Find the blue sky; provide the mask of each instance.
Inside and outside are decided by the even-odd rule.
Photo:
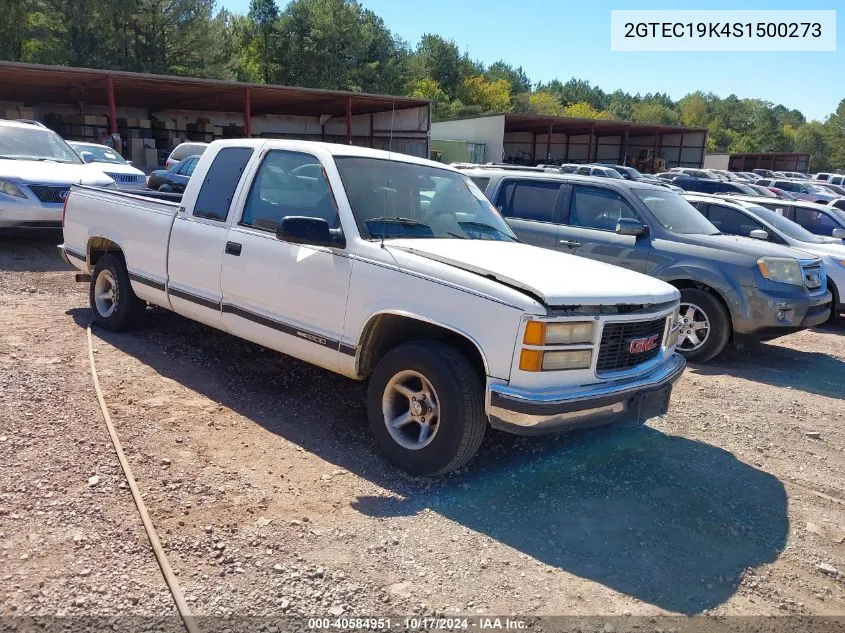
[[[564,81],[574,76],[587,80],[609,92],[619,88],[631,93],[664,92],[676,99],[695,90],[711,91],[723,97],[733,93],[740,97],[759,98],[801,110],[808,118],[822,120],[834,111],[845,95],[845,51],[842,37],[837,37],[837,52],[760,53],[750,52],[736,53],[704,52],[694,53],[610,52],[610,10],[615,9],[844,9],[837,14],[837,35],[843,32],[845,5],[839,0],[816,0],[805,5],[794,0],[742,1],[709,0],[695,5],[688,2],[617,0],[607,2],[559,0],[362,0],[362,4],[382,17],[389,30],[415,45],[423,33],[436,33],[455,42],[486,65],[501,59],[524,68],[532,81],[547,81],[556,77]],[[250,0],[218,0],[218,5],[239,13],[247,12]],[[286,0],[277,0],[281,8]]]

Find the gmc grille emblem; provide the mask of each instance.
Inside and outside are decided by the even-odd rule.
[[[656,334],[649,337],[646,337],[631,339],[629,346],[629,353],[634,354],[640,354],[657,348],[660,342],[660,335]]]

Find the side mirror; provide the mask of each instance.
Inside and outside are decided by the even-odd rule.
[[[760,229],[755,229],[749,232],[749,237],[754,239],[763,240],[768,240],[769,236],[767,231]]]
[[[276,233],[278,239],[292,243],[343,248],[345,247],[345,239],[340,229],[330,229],[327,220],[320,218],[293,216],[287,216],[282,219]]]
[[[83,161],[88,164],[93,163],[95,158],[94,154],[90,152],[84,151],[80,153],[80,155]]]
[[[127,160],[126,163],[127,165],[132,166],[133,164],[134,163],[130,160]]]
[[[832,236],[832,237],[845,240],[845,229],[839,228],[833,229]]]
[[[620,218],[617,222],[615,232],[620,235],[624,235],[639,236],[643,234],[647,231],[647,226],[638,220],[630,218]]]

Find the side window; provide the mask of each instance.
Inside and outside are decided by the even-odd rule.
[[[640,219],[624,199],[615,192],[604,188],[583,186],[575,186],[573,192],[570,205],[569,225],[609,231],[614,231],[618,220],[623,218]]]
[[[474,183],[482,192],[486,194],[486,190],[489,183],[490,179],[489,177],[471,177],[471,179]]]
[[[578,168],[576,173],[580,175],[590,175],[592,170],[588,167],[581,167],[579,168]]]
[[[829,182],[836,185],[841,185],[845,184],[845,177],[840,176],[837,176],[830,178]]]
[[[178,169],[176,173],[180,175],[190,176],[189,169],[194,159],[187,159],[182,162]],[[192,169],[191,172],[192,174]]]
[[[226,220],[234,194],[243,172],[253,153],[253,148],[230,147],[221,149],[215,157],[206,174],[194,206],[193,216],[222,221]],[[194,157],[190,168],[191,174],[199,159]]]
[[[803,207],[795,207],[795,221],[802,226],[814,234],[823,235],[832,235],[833,230],[840,227],[827,213],[810,209]]]
[[[191,158],[187,163],[186,168],[184,172],[184,176],[191,177],[198,162],[199,158]]]
[[[845,210],[845,198],[841,198],[832,202],[832,205],[839,209],[844,210]]]
[[[723,233],[731,235],[750,236],[751,231],[758,229],[765,230],[765,228],[755,220],[741,212],[731,208],[719,205],[709,204],[708,219]]]
[[[515,181],[511,180],[505,185],[499,198],[499,207],[505,217],[509,217],[542,222],[552,222],[556,208],[561,183],[555,182],[531,181]]]
[[[319,160],[311,154],[281,150],[272,150],[265,156],[252,183],[243,212],[240,224],[263,230],[275,232],[283,218],[289,216],[300,216],[325,219],[331,228],[337,228],[339,224],[338,212],[333,196]]]

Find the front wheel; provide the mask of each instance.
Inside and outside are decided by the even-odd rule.
[[[173,189],[170,185],[166,184],[163,184],[158,187],[158,191],[164,193],[172,193]]]
[[[676,349],[690,362],[707,362],[722,352],[729,340],[731,332],[731,323],[729,315],[725,307],[713,294],[699,289],[687,288],[681,290],[680,309],[680,331]]]
[[[379,446],[389,461],[410,474],[428,476],[444,474],[461,467],[475,455],[483,439],[487,424],[484,409],[483,385],[480,377],[463,354],[452,347],[436,341],[403,343],[386,354],[377,365],[371,378],[368,391],[368,414],[371,430]]]

